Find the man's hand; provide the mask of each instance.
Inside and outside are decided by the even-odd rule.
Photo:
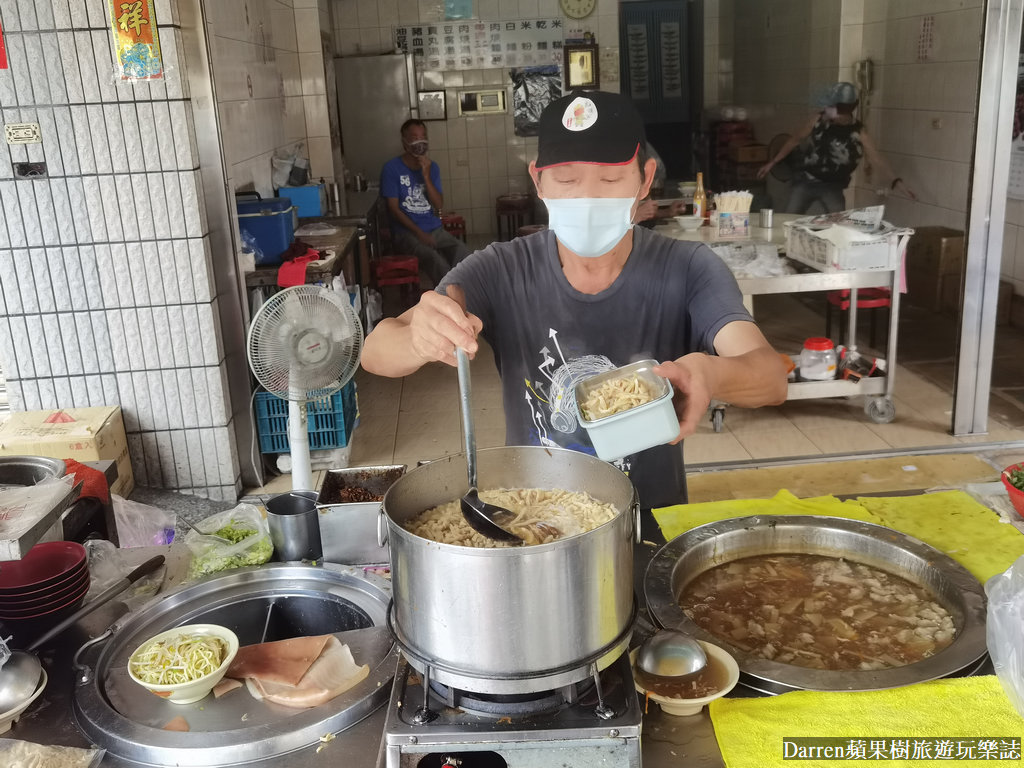
[[[410,323],[411,340],[414,353],[425,362],[439,361],[456,367],[455,347],[461,347],[473,358],[478,348],[477,336],[483,327],[479,317],[466,312],[464,295],[458,286],[448,286],[449,296],[442,296],[434,291],[425,292],[412,311]]]
[[[431,169],[432,162],[428,154],[415,156],[418,162],[421,170],[425,178],[429,178],[430,169]]]
[[[771,170],[775,166],[775,162],[776,161],[772,160],[760,167],[757,172],[756,177],[760,179],[764,178]]]
[[[436,241],[432,234],[429,233],[417,228],[416,237],[423,244],[432,248],[436,247]]]
[[[648,199],[641,202],[637,208],[636,219],[637,222],[645,221],[656,218],[658,211],[658,204],[653,200]]]
[[[680,432],[671,444],[676,444],[696,431],[711,402],[712,389],[707,365],[708,357],[700,353],[693,353],[673,361],[665,362],[653,368],[653,372],[670,380],[675,390],[674,397],[674,406],[680,422]]]

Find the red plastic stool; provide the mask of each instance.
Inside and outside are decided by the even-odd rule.
[[[441,213],[441,219],[443,228],[452,235],[459,238],[465,242],[466,240],[466,227],[464,217],[454,213]]]
[[[410,306],[417,292],[413,289],[418,288],[420,281],[419,275],[418,258],[414,256],[385,256],[374,262],[373,271],[377,287],[398,286],[404,303]]]
[[[875,347],[877,324],[877,309],[891,308],[891,291],[886,288],[864,288],[857,291],[857,310],[867,309],[871,310],[870,321],[869,340],[870,346]],[[826,296],[826,337],[831,338],[832,316],[832,308],[836,307],[840,312],[848,311],[850,307],[850,290],[843,289],[828,292]]]
[[[507,239],[511,240],[517,230],[525,224],[525,219],[531,205],[530,195],[520,194],[503,195],[496,198],[495,208],[497,227],[497,237],[499,241],[506,239],[503,230],[507,229]]]

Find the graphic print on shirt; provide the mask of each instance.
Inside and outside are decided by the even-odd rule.
[[[549,447],[563,447],[593,455],[595,451],[589,441],[579,439],[585,436],[579,421],[575,395],[576,385],[581,381],[594,375],[612,370],[616,367],[607,356],[599,355],[587,355],[566,359],[558,339],[558,330],[549,327],[547,342],[538,350],[539,362],[536,368],[540,375],[535,381],[525,380],[525,398],[532,414],[533,432],[537,444]],[[628,457],[613,463],[627,473],[631,464]],[[574,436],[568,439],[556,440],[555,432]]]
[[[405,190],[405,196],[401,202],[401,206],[407,213],[420,214],[430,213],[431,207],[425,193],[425,184],[419,183],[413,184],[411,176],[407,174],[403,174],[400,178],[400,184]]]

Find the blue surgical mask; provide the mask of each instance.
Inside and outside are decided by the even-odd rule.
[[[622,198],[543,198],[549,213],[549,227],[563,245],[581,257],[593,258],[603,255],[612,249],[632,227],[632,211],[636,200],[635,196]]]

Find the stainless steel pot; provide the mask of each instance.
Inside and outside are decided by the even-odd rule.
[[[775,694],[797,689],[826,690],[867,690],[891,688],[959,674],[974,669],[985,654],[985,595],[981,585],[962,565],[919,540],[889,528],[855,520],[818,516],[773,516],[763,515],[729,519],[697,527],[668,542],[653,558],[644,577],[644,592],[649,610],[659,625],[678,629],[729,649],[738,660],[744,684],[761,691]],[[753,657],[704,631],[685,614],[677,601],[685,586],[706,570],[747,556],[786,553],[815,554],[845,558],[895,574],[930,590],[951,615],[957,632],[951,644],[933,656],[906,666],[882,670],[816,670]]]
[[[462,454],[423,465],[399,478],[384,496],[383,507],[391,551],[393,598],[389,620],[394,635],[411,664],[421,672],[429,668],[431,679],[466,690],[488,693],[526,693],[551,689],[580,681],[615,660],[628,645],[635,613],[632,545],[639,518],[635,494],[628,477],[611,465],[579,452],[541,447],[503,447],[478,451],[480,488],[556,488],[586,492],[620,510],[613,520],[584,534],[536,546],[488,549],[441,544],[413,535],[402,527],[402,523],[427,509],[459,498],[466,490],[466,460]]]

